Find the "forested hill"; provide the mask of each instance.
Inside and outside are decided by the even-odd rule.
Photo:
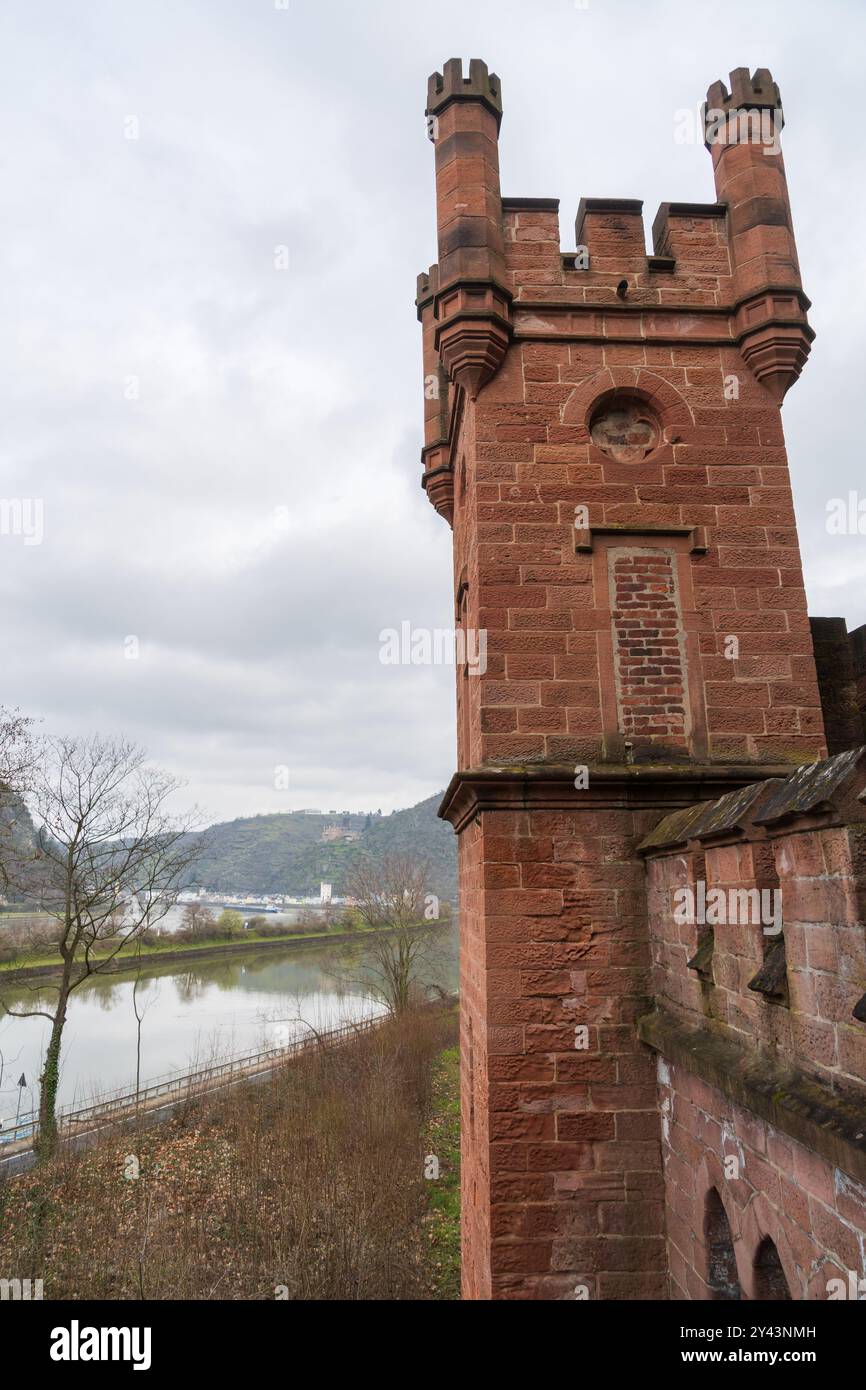
[[[431,864],[431,888],[450,901],[457,901],[457,844],[452,827],[435,816],[443,793],[438,793],[413,807],[381,817],[362,814],[340,815],[313,815],[301,812],[267,814],[213,825],[205,834],[206,849],[198,861],[191,881],[217,892],[286,893],[305,896],[317,893],[322,880],[332,883],[335,896],[341,893],[346,867],[360,854],[376,858],[389,853],[409,854]],[[360,838],[353,841],[322,841],[323,832],[332,825],[360,833]]]

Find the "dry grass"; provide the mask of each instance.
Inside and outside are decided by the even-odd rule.
[[[154,1128],[112,1135],[84,1154],[62,1154],[51,1164],[0,1186],[0,1276],[43,1279],[46,1299],[418,1299],[432,1296],[425,1267],[424,1221],[427,1195],[423,1164],[434,1059],[456,1039],[456,1012],[423,1010],[362,1035],[347,1046],[317,1048],[260,1085],[247,1084],[195,1106]]]

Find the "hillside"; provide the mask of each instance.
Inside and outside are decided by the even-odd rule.
[[[310,895],[316,893],[322,880],[332,883],[335,896],[341,893],[346,867],[360,854],[379,857],[389,853],[411,854],[429,862],[432,872],[431,887],[443,897],[456,902],[457,884],[457,842],[451,827],[436,817],[441,792],[412,807],[377,819],[360,813],[347,816],[309,815],[298,812],[262,815],[213,825],[205,833],[205,849],[190,881],[218,892],[253,892]],[[360,832],[360,839],[350,843],[321,841],[324,828],[336,824]]]

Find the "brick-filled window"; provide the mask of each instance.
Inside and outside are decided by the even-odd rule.
[[[660,550],[612,550],[610,556],[611,609],[620,729],[625,739],[636,746],[659,743],[687,750],[689,729],[686,696],[686,679],[682,645],[683,633],[674,557]]]

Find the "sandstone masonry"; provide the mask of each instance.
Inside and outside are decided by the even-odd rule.
[[[425,373],[424,489],[454,532],[455,623],[488,636],[485,671],[457,670],[458,766],[440,810],[460,836],[464,1291],[468,1298],[824,1297],[833,1272],[863,1269],[866,1016],[862,894],[865,766],[852,750],[863,741],[863,634],[809,625],[779,406],[812,345],[778,138],[783,122],[780,94],[768,71],[740,69],[708,92],[715,202],[663,204],[653,223],[653,252],[648,255],[639,200],[583,198],[577,213],[574,250],[562,253],[557,200],[502,197],[499,179],[500,80],[480,61],[451,60],[429,80],[426,116],[435,154],[439,259],[417,282]],[[677,885],[699,881],[782,893],[783,939],[769,939],[760,925],[675,923],[668,899]],[[794,810],[760,819],[796,791]],[[802,789],[805,766],[823,800]]]

